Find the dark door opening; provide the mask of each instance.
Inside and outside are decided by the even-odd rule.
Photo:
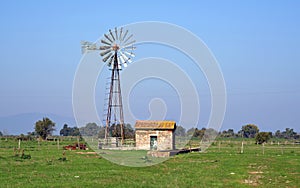
[[[157,136],[150,136],[150,149],[153,150],[157,150]]]

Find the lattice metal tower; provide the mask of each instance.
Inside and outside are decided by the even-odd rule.
[[[108,34],[104,34],[104,38],[100,40],[101,46],[97,48],[97,43],[93,43],[85,41],[81,41],[82,49],[82,54],[92,50],[101,50],[100,54],[103,58],[103,62],[108,64],[107,65],[109,68],[110,66],[111,74],[107,107],[106,121],[105,130],[105,139],[111,136],[109,130],[112,124],[120,124],[122,145],[124,141],[124,121],[122,99],[120,81],[120,70],[122,70],[122,67],[127,67],[127,64],[132,62],[132,58],[135,57],[133,51],[136,47],[133,46],[136,40],[132,40],[133,35],[128,35],[128,29],[125,33],[121,27],[119,31],[116,27],[115,27],[114,32],[110,29]]]

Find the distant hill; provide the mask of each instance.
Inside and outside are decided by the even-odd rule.
[[[36,121],[40,120],[44,117],[48,117],[49,118],[56,123],[55,129],[57,130],[52,134],[57,135],[58,135],[60,130],[63,126],[65,123],[72,127],[76,126],[75,119],[72,117],[66,117],[58,115],[52,114],[32,113],[23,113],[25,114],[20,114],[2,117],[0,117],[0,131],[7,134],[12,135],[27,134],[27,132],[33,132],[34,130],[34,126]]]

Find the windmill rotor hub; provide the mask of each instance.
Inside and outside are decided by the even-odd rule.
[[[133,57],[134,59],[135,55],[133,51],[135,48],[134,43],[136,42],[133,38],[133,34],[129,34],[127,29],[126,31],[121,28],[119,29],[115,28],[113,32],[113,30],[109,30],[108,34],[104,34],[104,38],[100,40],[102,46],[100,46],[100,54],[103,58],[103,62],[105,63],[112,69],[116,68],[120,70],[122,69],[122,66],[126,68],[130,62],[131,64]],[[117,66],[113,66],[115,61],[117,62]]]
[[[112,48],[115,52],[116,51],[120,49],[119,45],[115,44],[112,46]]]

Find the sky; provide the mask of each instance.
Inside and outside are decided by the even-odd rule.
[[[82,57],[80,44],[80,40],[95,41],[111,28],[136,22],[147,21],[158,21],[172,23],[187,29],[199,37],[208,47],[214,55],[220,66],[226,84],[227,96],[227,107],[222,129],[233,128],[238,131],[243,125],[250,123],[257,124],[262,131],[270,131],[283,130],[287,127],[293,128],[300,133],[300,108],[300,47],[300,20],[300,1],[266,1],[182,1],[178,2],[170,1],[62,1],[55,0],[49,1],[11,1],[1,1],[0,12],[0,103],[0,117],[36,112],[54,114],[69,117],[73,117],[72,102],[72,90],[74,75]],[[204,115],[209,117],[209,107],[204,107]],[[140,104],[134,104],[136,110],[143,111],[144,105],[139,109]],[[207,95],[208,87],[204,86],[203,96]],[[201,121],[199,127],[205,126],[206,121]],[[149,51],[155,54],[155,50],[150,46]],[[140,118],[147,118],[141,115]]]

